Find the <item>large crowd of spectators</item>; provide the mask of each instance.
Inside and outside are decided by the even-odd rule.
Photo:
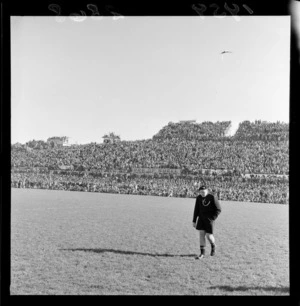
[[[238,129],[234,135],[235,139],[248,140],[263,140],[267,141],[272,140],[277,140],[281,141],[284,140],[288,140],[289,134],[289,124],[281,122],[276,122],[272,123],[259,120],[254,121],[256,122],[245,121],[240,124]]]
[[[245,121],[241,123],[235,135],[227,137],[226,132],[230,126],[229,121],[215,123],[205,122],[201,124],[191,123],[170,123],[151,139],[134,141],[121,141],[114,143],[110,143],[79,145],[68,147],[48,147],[30,148],[26,146],[12,146],[11,154],[12,174],[12,186],[17,187],[75,190],[143,194],[151,194],[167,196],[195,196],[194,184],[198,177],[202,177],[205,169],[220,169],[229,171],[231,175],[213,175],[206,172],[206,180],[217,189],[223,200],[238,200],[279,203],[286,203],[288,198],[288,181],[273,175],[289,175],[289,156],[288,125],[283,123],[269,123],[258,121],[252,123]],[[142,176],[134,177],[133,172],[135,168],[149,168],[180,169],[181,176],[160,177]],[[244,178],[244,174],[266,174],[267,179],[257,181],[253,178]],[[92,176],[95,172],[103,175]],[[112,174],[105,177],[103,173]]]
[[[288,174],[289,147],[287,142],[273,142],[255,141],[249,142],[245,140],[232,140],[196,142],[181,140],[167,140],[159,142],[151,140],[142,140],[144,141],[128,142],[123,141],[113,144],[91,144],[78,146],[74,149],[67,148],[57,148],[42,150],[12,150],[12,166],[17,168],[20,167],[47,167],[51,169],[71,168],[76,170],[85,169],[90,170],[95,169],[103,171],[110,171],[117,170],[126,172],[130,172],[133,168],[165,168],[180,169],[189,172],[197,173],[201,169],[231,169],[241,173],[247,173]]]
[[[204,182],[210,186],[210,191],[217,194],[221,200],[271,203],[288,204],[288,180],[283,177],[269,176],[261,178],[249,178],[237,176],[218,176],[204,175],[200,177],[186,176],[171,176],[173,177],[141,175],[104,173],[96,176],[87,174],[83,172],[74,172],[54,173],[58,171],[54,171],[51,174],[35,172],[12,173],[12,186],[16,188],[31,188],[80,191],[109,193],[130,194],[182,197],[196,197],[199,185]]]
[[[176,123],[171,122],[166,126],[161,129],[157,134],[153,136],[153,140],[158,140],[156,141],[165,140],[179,140],[184,139],[189,141],[202,140],[209,140],[213,139],[215,140],[223,138],[226,134],[227,130],[230,128],[231,122],[229,121],[225,121],[219,122],[219,121],[215,123],[208,121],[203,122],[199,124],[195,122],[189,121],[185,121]]]

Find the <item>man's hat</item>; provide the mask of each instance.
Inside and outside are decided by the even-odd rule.
[[[204,190],[209,189],[205,186],[207,185],[202,185],[201,187],[200,185],[199,192],[200,190]]]

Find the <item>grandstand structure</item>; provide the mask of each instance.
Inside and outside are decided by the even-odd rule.
[[[33,145],[29,151],[19,145],[12,145],[12,184],[26,180],[39,186],[51,186],[44,183],[51,181],[50,177],[54,177],[57,182],[56,188],[69,188],[75,181],[77,188],[83,184],[93,184],[106,191],[131,193],[142,192],[153,194],[159,190],[161,194],[176,194],[175,190],[181,190],[184,183],[186,190],[190,190],[189,196],[193,196],[195,187],[199,181],[204,180],[223,194],[223,198],[232,200],[238,197],[245,197],[255,201],[286,203],[288,198],[289,156],[289,125],[283,122],[249,121],[244,121],[239,124],[235,134],[228,136],[228,130],[231,126],[231,121],[206,122],[198,123],[194,121],[188,121],[170,122],[159,130],[151,139],[132,141],[123,141],[113,133],[104,136],[105,141],[101,144],[94,143],[64,148],[62,139],[55,137],[49,138],[47,142],[48,147]],[[162,180],[165,180],[162,187],[157,187]],[[188,195],[183,190],[180,196]],[[50,144],[57,140],[56,146]],[[171,186],[172,179],[177,182]]]
[[[185,124],[196,124],[197,123],[196,120],[181,120],[178,122]]]
[[[55,147],[53,146],[59,147],[68,145],[69,139],[69,137],[65,136],[60,136],[62,137],[56,136],[52,137],[51,137],[47,139],[47,142],[50,146]]]

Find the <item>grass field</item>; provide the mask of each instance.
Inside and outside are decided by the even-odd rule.
[[[217,248],[217,253],[215,257],[206,256],[203,260],[195,260],[194,256],[199,253],[198,233],[192,226],[192,217],[195,199],[186,198],[169,198],[146,196],[57,191],[28,189],[12,189],[11,216],[11,295],[18,295],[210,295],[289,295],[289,260],[288,205],[230,202],[221,202],[223,211],[217,220],[215,233]]]

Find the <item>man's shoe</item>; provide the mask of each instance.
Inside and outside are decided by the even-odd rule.
[[[199,255],[195,257],[196,260],[201,259],[205,258],[204,257],[204,255],[202,254]]]

